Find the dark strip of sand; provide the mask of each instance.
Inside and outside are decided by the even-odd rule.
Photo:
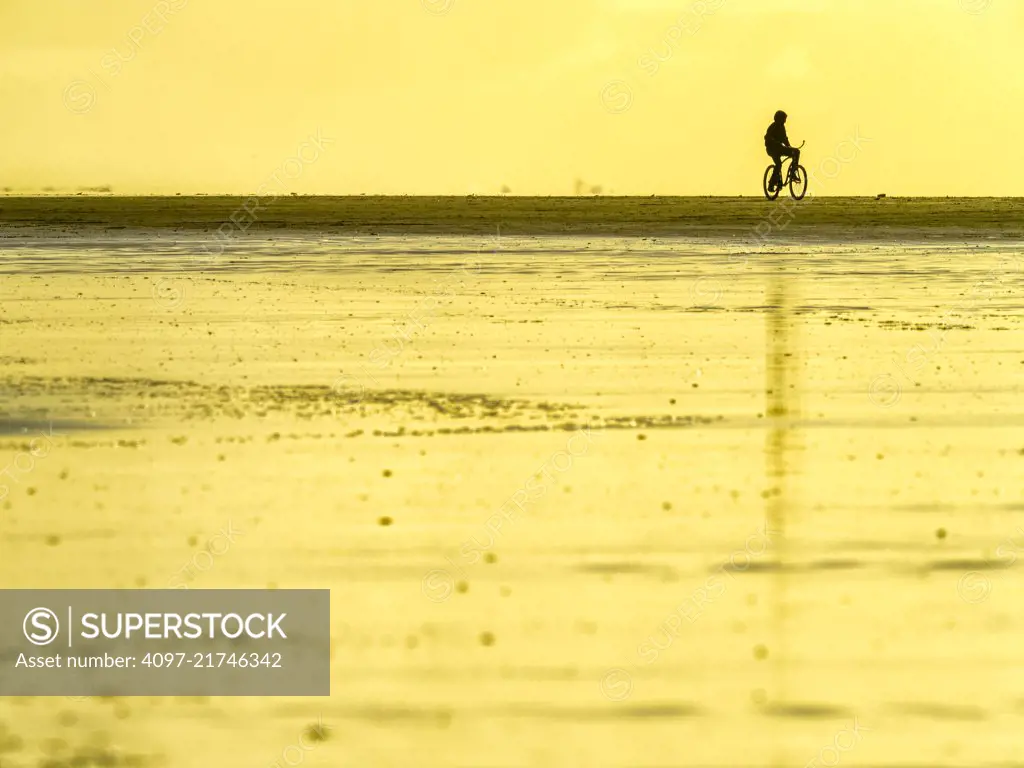
[[[529,235],[659,237],[735,237],[752,239],[893,240],[1024,238],[1024,198],[810,198],[797,202],[784,197],[773,203],[758,197],[371,197],[290,196],[253,198],[200,196],[186,197],[51,196],[47,197],[0,197],[0,235],[71,233],[100,230],[168,230],[214,232],[219,228],[229,236],[243,233],[300,231],[342,235],[496,235]]]

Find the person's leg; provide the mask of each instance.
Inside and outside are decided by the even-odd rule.
[[[789,173],[792,174],[799,160],[799,150],[791,147],[780,148],[779,152],[780,156],[793,158],[792,159]]]

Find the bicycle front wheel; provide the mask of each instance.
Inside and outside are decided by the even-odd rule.
[[[763,190],[765,195],[768,200],[775,200],[779,195],[782,187],[773,185],[773,178],[775,170],[774,164],[768,166],[765,172],[763,180]]]
[[[790,193],[793,198],[797,200],[802,200],[806,194],[808,186],[808,178],[806,170],[803,166],[798,165],[793,172],[793,177],[790,183]]]

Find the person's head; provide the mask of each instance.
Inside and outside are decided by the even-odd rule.
[[[784,111],[780,110],[774,114],[774,120],[776,123],[783,124],[787,121],[787,115]]]

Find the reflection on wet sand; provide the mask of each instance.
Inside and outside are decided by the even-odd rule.
[[[795,339],[796,325],[793,309],[798,275],[787,269],[786,255],[782,255],[771,264],[766,291],[765,327],[766,414],[769,421],[765,450],[767,527],[773,534],[772,556],[775,566],[773,603],[774,623],[772,639],[774,676],[768,708],[774,712],[802,712],[806,707],[788,703],[787,676],[787,599],[789,574],[785,567],[788,561],[786,546],[787,518],[797,514],[797,500],[794,433],[793,422],[800,418],[799,395],[799,342]],[[775,761],[784,762],[784,754],[776,753]]]

